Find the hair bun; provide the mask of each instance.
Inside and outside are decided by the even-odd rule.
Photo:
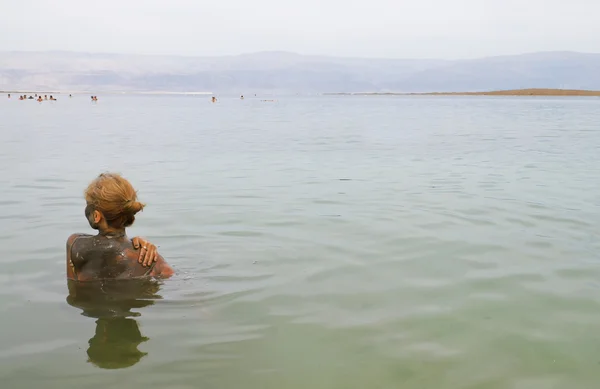
[[[128,200],[125,205],[125,209],[129,211],[130,213],[135,215],[137,213],[143,210],[143,209],[145,205],[138,201],[134,200]]]

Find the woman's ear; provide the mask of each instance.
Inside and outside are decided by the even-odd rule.
[[[93,215],[93,217],[94,223],[99,224],[103,217],[102,213],[97,210],[94,210]]]

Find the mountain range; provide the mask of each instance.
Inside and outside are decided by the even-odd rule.
[[[55,91],[202,92],[248,94],[261,92],[280,93],[377,92],[428,92],[481,91],[529,88],[552,88],[600,90],[600,54],[569,52],[544,52],[463,60],[423,59],[382,59],[348,58],[306,55],[284,52],[264,52],[234,56],[204,57],[164,56],[62,52],[0,52],[0,91]]]

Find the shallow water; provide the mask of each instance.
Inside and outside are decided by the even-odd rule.
[[[87,95],[41,103],[0,98],[0,263],[0,375],[2,388],[328,388],[528,388],[597,388],[600,377],[600,234],[600,99],[376,97],[279,97],[276,102],[222,97],[216,105],[203,96],[105,96],[93,105]],[[123,298],[119,309],[93,311],[67,300],[64,244],[69,233],[89,231],[84,215],[83,189],[100,171],[119,171],[132,181],[147,206],[128,234],[148,237],[179,273],[150,294]]]

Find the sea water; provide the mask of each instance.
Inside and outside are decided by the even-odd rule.
[[[388,388],[596,388],[600,380],[600,98],[276,96],[248,96],[244,99],[222,96],[213,104],[208,96],[136,96],[100,95],[97,104],[80,95],[40,103],[0,97],[0,388],[243,388],[247,389]],[[118,171],[131,181],[147,206],[128,233],[147,237],[177,271],[177,276],[139,295],[70,300],[65,276],[65,241],[72,232],[91,232],[84,216],[83,190],[99,172]]]

